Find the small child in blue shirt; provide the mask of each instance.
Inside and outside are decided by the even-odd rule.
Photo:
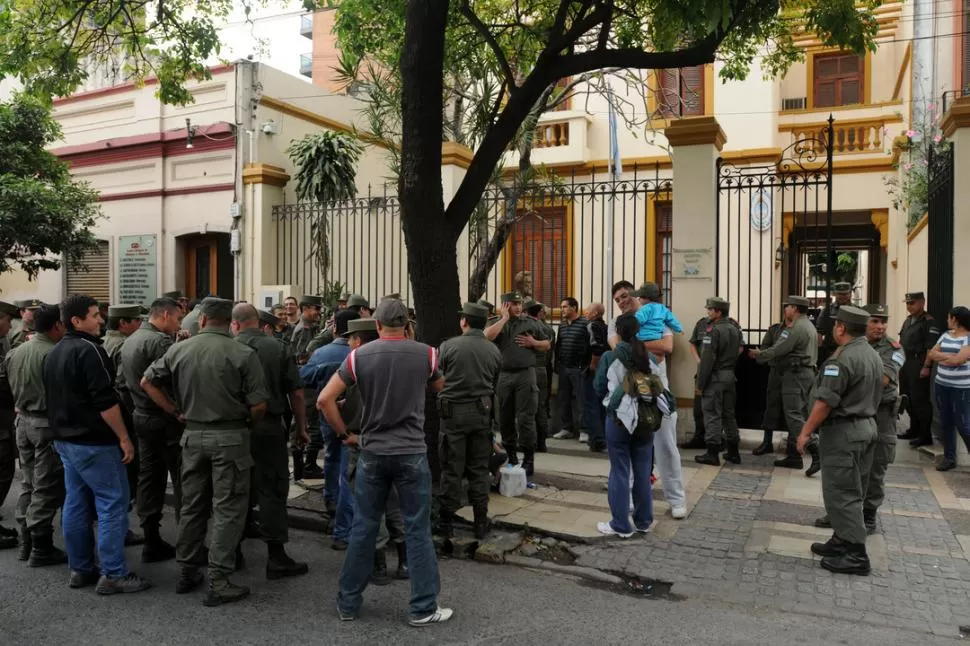
[[[637,337],[640,341],[647,341],[660,340],[663,336],[664,327],[668,327],[677,334],[683,333],[683,327],[670,310],[663,303],[650,301],[647,297],[651,287],[659,294],[659,289],[654,284],[646,284],[637,294],[640,298],[641,307],[637,311],[635,315],[640,327]]]

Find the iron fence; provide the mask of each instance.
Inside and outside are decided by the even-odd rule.
[[[954,254],[954,152],[953,145],[931,146],[928,161],[928,207],[927,211],[928,247],[932,254],[932,260],[928,262],[927,290],[928,308],[938,320],[945,321],[947,313],[953,306]]]

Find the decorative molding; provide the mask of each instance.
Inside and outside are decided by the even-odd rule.
[[[453,165],[464,169],[468,169],[474,157],[474,151],[464,145],[454,142],[444,142],[442,145],[442,165]]]
[[[349,134],[366,143],[387,149],[392,148],[387,143],[372,134],[358,131],[354,126],[324,116],[275,98],[265,96],[260,99],[260,104],[295,118],[335,131]]]
[[[783,151],[780,147],[769,148],[749,149],[722,152],[721,157],[724,161],[729,162],[735,165],[741,165],[765,163],[774,163],[779,159]]]
[[[664,134],[671,146],[675,147],[694,145],[713,145],[720,152],[727,140],[726,135],[714,116],[704,116],[702,117],[684,117],[673,122],[664,130]]]
[[[817,114],[827,116],[832,113],[837,113],[845,111],[852,111],[868,109],[874,109],[886,107],[901,106],[904,104],[902,99],[889,100],[891,101],[876,102],[868,104],[856,104],[843,106],[839,106],[835,108],[808,108],[785,110],[779,110],[777,115],[782,116],[808,114]]]
[[[105,88],[79,92],[66,97],[56,98],[52,102],[55,107],[62,105],[90,100],[122,93],[143,87],[154,85],[158,83],[157,77],[151,76],[139,82],[131,81]],[[212,66],[208,69],[212,76],[223,74],[236,69],[234,64]],[[201,79],[200,84],[212,79]]]
[[[889,208],[872,209],[870,213],[870,218],[874,226],[879,230],[880,236],[880,246],[884,249],[888,249],[889,233]]]
[[[99,201],[104,202],[129,200],[159,197],[169,197],[228,191],[234,191],[234,183],[230,183],[197,186],[175,189],[158,189],[101,195]]]
[[[891,157],[885,156],[860,159],[847,159],[833,160],[833,175],[896,171]],[[796,165],[792,168],[786,169],[779,168],[779,172],[798,173],[809,171],[820,171],[825,169],[825,161],[812,164]]]
[[[188,155],[195,155],[208,152],[235,148],[237,139],[230,124],[224,123],[217,123],[205,127],[205,135],[225,135],[214,140],[197,134],[193,140],[193,148],[186,148],[187,132],[185,128],[171,131],[107,139],[85,144],[56,148],[49,151],[68,163],[74,168],[112,164],[142,159]]]
[[[962,97],[955,100],[943,118],[941,124],[941,129],[944,135],[949,138],[955,134],[957,130],[970,127],[970,97]]]
[[[928,214],[924,214],[920,219],[907,234],[907,243],[911,244],[913,241],[928,224]]]
[[[242,173],[242,180],[244,185],[257,184],[267,184],[273,186],[282,187],[286,185],[290,179],[290,175],[286,173],[285,169],[272,165],[261,163],[248,163],[244,165]]]

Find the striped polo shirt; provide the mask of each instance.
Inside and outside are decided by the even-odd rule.
[[[948,366],[942,363],[938,364],[936,380],[937,384],[955,388],[965,389],[970,388],[970,361],[959,366]],[[970,336],[954,337],[949,333],[945,333],[940,337],[939,342],[940,352],[957,355],[970,341]]]

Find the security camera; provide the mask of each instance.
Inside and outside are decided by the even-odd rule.
[[[279,124],[271,120],[266,122],[261,125],[261,130],[264,134],[271,135],[278,135],[280,131]]]

